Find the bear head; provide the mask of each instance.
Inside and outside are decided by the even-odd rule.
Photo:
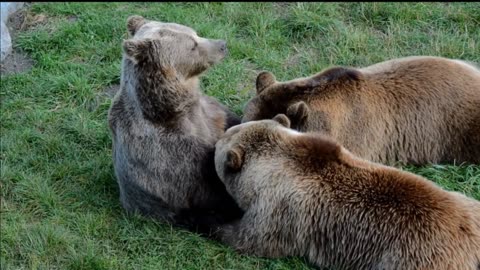
[[[288,171],[292,169],[301,173],[311,170],[316,170],[325,166],[331,161],[338,161],[340,157],[341,147],[335,142],[319,134],[301,133],[290,128],[290,120],[282,113],[269,120],[250,121],[230,128],[216,144],[215,157],[215,164],[217,173],[229,192],[243,210],[247,209],[259,192],[266,188],[281,184],[281,175],[288,175]]]
[[[186,26],[174,23],[168,23],[148,20],[135,14],[127,19],[127,29],[131,37],[123,42],[123,50],[125,55],[133,64],[145,69],[152,69],[156,71],[160,70],[167,75],[172,72],[180,78],[188,79],[199,75],[213,65],[221,61],[227,54],[226,40],[215,40],[199,37],[194,30]]]
[[[241,122],[252,121],[266,119],[270,119],[278,114],[286,114],[292,122],[292,126],[296,127],[308,118],[311,111],[308,104],[313,100],[324,97],[339,89],[350,89],[352,86],[357,87],[359,83],[363,80],[363,75],[357,70],[352,68],[334,67],[325,70],[310,77],[297,79],[285,82],[277,82],[276,78],[271,72],[263,71],[257,76],[256,83],[256,95],[247,102],[244,109],[244,115]]]

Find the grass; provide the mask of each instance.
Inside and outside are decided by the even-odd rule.
[[[206,240],[197,235],[143,218],[124,214],[118,199],[118,189],[114,178],[111,156],[111,139],[107,125],[107,112],[112,99],[104,92],[106,88],[119,82],[122,40],[126,38],[126,17],[137,13],[153,20],[171,21],[191,26],[203,37],[227,39],[230,57],[205,75],[202,82],[204,91],[240,114],[245,102],[251,94],[256,74],[261,70],[271,70],[281,81],[312,74],[332,65],[362,66],[397,57],[413,55],[432,55],[457,58],[480,63],[480,3],[193,3],[34,3],[29,11],[31,15],[44,14],[47,18],[46,23],[33,26],[19,35],[16,46],[31,56],[35,62],[33,69],[26,73],[1,78],[1,269],[309,269],[309,265],[297,257],[272,260],[238,255],[231,249],[218,243]],[[449,166],[404,167],[404,169],[420,174],[448,189],[459,191],[480,200],[480,166]]]

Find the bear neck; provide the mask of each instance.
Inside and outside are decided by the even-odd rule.
[[[133,86],[136,98],[143,116],[147,120],[155,124],[168,125],[178,122],[178,119],[188,114],[199,100],[199,80],[195,78],[187,80],[177,75],[175,71],[170,69],[162,69],[157,67],[147,68],[131,63],[125,63],[126,67],[123,74],[124,84],[130,81]]]

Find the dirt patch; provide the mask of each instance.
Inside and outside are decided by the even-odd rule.
[[[42,25],[47,23],[47,16],[43,14],[37,14],[33,16],[31,15],[27,16],[26,22],[25,24],[26,26],[23,30],[35,27],[39,25]]]
[[[0,73],[2,77],[5,76],[27,72],[32,68],[34,63],[32,59],[26,54],[17,50],[13,50],[4,60],[0,65]]]
[[[19,31],[23,30],[24,29],[27,16],[27,12],[29,5],[25,4],[22,8],[18,10],[9,17],[6,23],[7,28],[8,27],[10,35],[13,41],[17,36]]]
[[[28,11],[31,4],[27,2],[22,8],[10,16],[6,24],[11,37],[13,46],[12,51],[0,65],[0,73],[1,77],[10,75],[28,72],[34,66],[34,61],[25,53],[19,50],[16,45],[16,40],[19,33],[38,27],[46,27],[49,33],[55,31],[55,26],[51,22],[62,19],[72,23],[76,22],[79,18],[77,16],[73,15],[61,18],[53,17],[48,17],[44,14],[33,14]]]
[[[26,3],[22,8],[18,10],[9,17],[6,23],[13,41],[16,38],[20,32],[25,31],[29,29],[37,26],[46,24],[49,18],[44,14],[33,14],[28,12],[31,4]]]

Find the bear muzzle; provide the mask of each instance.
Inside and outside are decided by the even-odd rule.
[[[215,43],[214,44],[215,50],[217,50],[222,56],[221,58],[223,59],[228,53],[227,42],[224,40],[217,40],[213,42]]]
[[[217,63],[223,60],[227,55],[228,51],[227,46],[227,42],[223,40],[208,40],[208,54],[209,64],[212,65]]]
[[[228,52],[227,45],[226,41],[222,40],[219,40],[218,43],[219,43],[219,47],[220,51],[224,53],[225,54],[229,53]]]

